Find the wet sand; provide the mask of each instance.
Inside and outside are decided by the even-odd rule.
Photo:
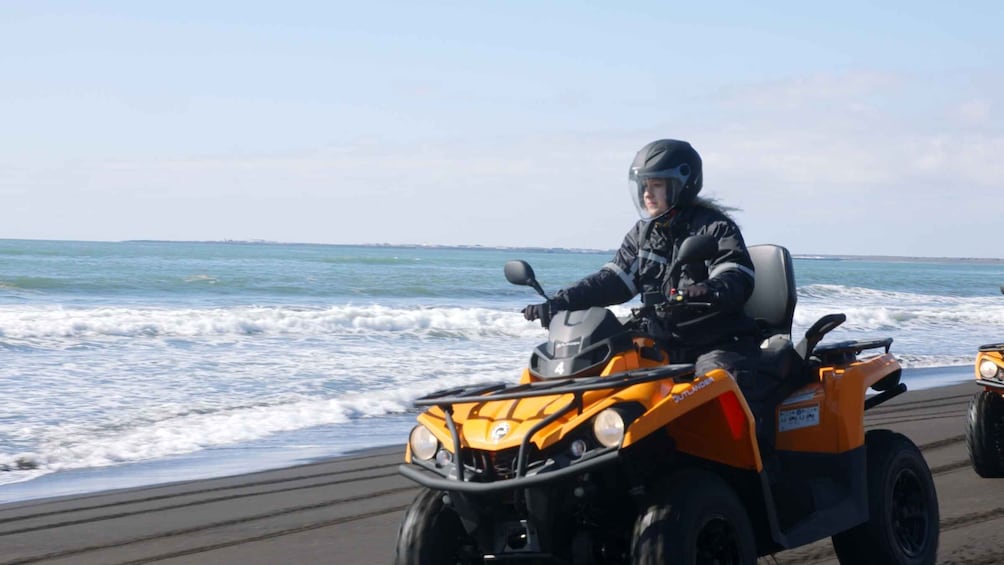
[[[266,472],[85,495],[0,504],[0,563],[91,564],[254,564],[297,563],[384,564],[392,562],[398,522],[418,488],[396,473],[404,451],[398,445],[322,462]],[[945,387],[909,392],[866,413],[868,428],[888,428],[907,434],[920,447],[934,475],[940,503],[941,525],[939,564],[991,564],[1004,562],[1004,480],[981,479],[970,468],[963,435],[968,400],[979,389],[973,382]],[[837,563],[828,539],[773,556],[781,564]],[[776,562],[766,557],[761,563]]]

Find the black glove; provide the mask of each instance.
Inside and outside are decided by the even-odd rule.
[[[680,292],[686,299],[693,300],[704,301],[711,300],[715,298],[714,294],[705,282],[695,283],[680,290]]]
[[[551,318],[551,304],[550,301],[538,304],[532,304],[525,307],[522,312],[526,320],[531,321],[539,319],[543,328],[548,328]]]
[[[684,288],[680,289],[680,293],[688,300],[696,302],[710,302],[713,304],[718,302],[718,291],[713,289],[706,283],[696,283]]]

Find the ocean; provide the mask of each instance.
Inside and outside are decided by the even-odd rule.
[[[531,263],[545,291],[554,291],[601,267],[613,252],[570,250],[311,245],[256,242],[95,242],[0,240],[0,502],[240,473],[306,462],[372,447],[404,444],[415,419],[412,399],[443,387],[518,379],[532,348],[547,337],[538,324],[525,321],[518,310],[539,299],[531,289],[507,284],[501,268],[506,260],[521,258]],[[903,364],[908,387],[927,388],[972,378],[972,363],[979,345],[1004,340],[1004,261],[795,257],[798,298],[793,333],[799,337],[820,315],[844,311],[849,319],[824,341],[893,336],[893,351]],[[613,309],[626,315],[631,303]]]

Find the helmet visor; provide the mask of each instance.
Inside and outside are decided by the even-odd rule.
[[[629,171],[629,190],[632,200],[642,219],[651,219],[662,215],[677,204],[684,187],[691,176],[691,169],[688,164],[684,163],[674,168],[656,171],[645,171],[635,167]]]

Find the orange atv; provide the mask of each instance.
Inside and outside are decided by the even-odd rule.
[[[1004,343],[981,345],[975,363],[976,383],[984,388],[972,398],[969,405],[966,426],[966,439],[970,460],[976,473],[985,478],[1004,477]],[[1000,290],[1004,294],[1004,285]]]
[[[498,384],[443,390],[415,401],[425,409],[411,433],[401,473],[425,487],[405,513],[399,532],[395,562],[399,565],[510,563],[753,564],[758,557],[830,537],[841,563],[935,563],[939,529],[938,503],[929,468],[916,446],[903,435],[884,430],[864,431],[863,412],[905,391],[900,366],[889,352],[891,339],[818,345],[823,335],[845,321],[843,313],[823,317],[797,345],[789,338],[796,297],[791,256],[783,247],[764,245],[749,248],[756,270],[756,288],[745,310],[761,323],[765,336],[759,376],[775,380],[773,454],[765,468],[751,410],[733,378],[722,368],[696,375],[692,364],[674,364],[660,343],[641,330],[646,308],[636,309],[625,322],[604,308],[558,313],[551,321],[548,341],[534,350],[518,384]],[[681,245],[679,264],[703,264],[717,249],[713,238],[695,235]],[[506,277],[515,284],[529,285],[544,295],[528,264],[518,260],[506,264]],[[879,393],[866,398],[869,386]]]

